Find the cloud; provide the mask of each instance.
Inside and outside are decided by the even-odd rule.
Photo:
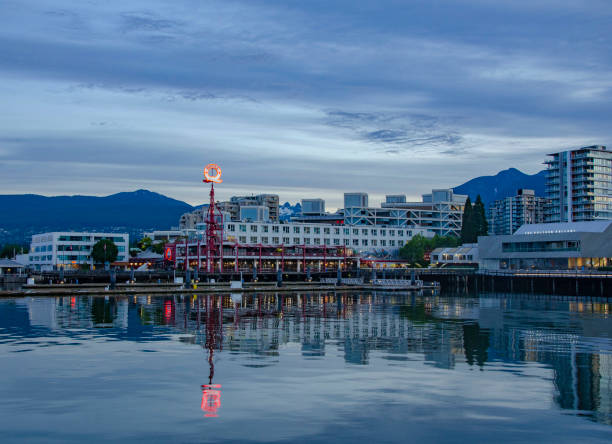
[[[227,178],[220,192],[279,191],[289,197],[324,196],[333,208],[344,190],[365,187],[374,197],[399,191],[416,197],[434,187],[450,186],[513,166],[531,173],[538,171],[546,153],[576,145],[611,144],[612,81],[608,31],[612,5],[603,1],[514,1],[452,0],[442,6],[432,1],[356,3],[350,2],[188,1],[75,2],[58,0],[52,5],[26,0],[7,0],[0,4],[0,101],[6,105],[0,123],[0,188],[5,192],[70,192],[105,194],[127,187],[148,188],[200,204],[200,167],[211,160],[221,163]]]

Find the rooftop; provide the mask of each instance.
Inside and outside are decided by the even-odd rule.
[[[526,224],[520,227],[513,235],[525,235],[550,234],[576,232],[581,232],[604,233],[612,224],[612,220],[599,220],[597,221],[575,222],[549,223],[537,224]]]

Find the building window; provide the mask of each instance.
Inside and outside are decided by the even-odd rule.
[[[304,234],[310,234],[310,227],[304,227]]]
[[[334,244],[335,246],[339,246],[340,244],[340,239],[336,238],[334,240]]]
[[[228,224],[227,229],[228,227],[228,231],[233,232],[235,231],[235,225],[233,224]]]
[[[268,232],[269,228],[267,225],[263,225],[262,228],[263,232],[266,233]]]
[[[261,239],[261,243],[264,244],[268,244],[268,237],[262,237]]]
[[[279,242],[279,237],[274,237],[273,236],[272,241],[274,244],[278,244]]]
[[[300,244],[300,238],[298,237],[294,237],[293,240],[294,244]]]
[[[373,247],[374,246],[377,246],[377,240],[375,239],[373,239],[371,243]]]
[[[300,232],[300,228],[299,226],[295,226],[293,227],[293,231],[295,234],[299,234]]]
[[[353,235],[357,236],[359,234],[359,230],[357,229],[353,229]]]
[[[290,242],[290,238],[288,237],[283,237],[283,243],[285,244],[289,244]]]
[[[357,239],[353,239],[353,244],[354,246],[358,246],[359,244],[359,240]]]
[[[377,234],[377,230],[375,229],[371,229],[371,234],[372,236],[376,236]]]
[[[314,240],[314,244],[316,245],[320,245],[321,243],[321,242],[320,238],[315,238]]]
[[[309,245],[310,243],[310,238],[305,238],[304,240],[304,244]]]
[[[279,227],[275,225],[273,227],[272,225],[272,230],[274,233],[278,233],[279,231]]]
[[[283,226],[283,233],[289,233],[290,231],[290,227],[288,226]]]
[[[246,236],[239,236],[239,242],[242,243],[246,243]]]
[[[395,230],[389,230],[389,235],[391,236],[395,236]]]
[[[315,227],[314,229],[314,233],[316,234],[320,234],[320,227]]]
[[[367,236],[368,232],[368,230],[366,229],[362,229],[361,231],[362,235],[363,235]]]
[[[404,231],[402,230],[398,230],[398,235],[399,237],[403,237],[404,233]]]
[[[257,237],[255,236],[251,236],[250,238],[250,242],[253,243],[257,243]]]
[[[381,246],[384,246],[382,247],[386,246],[386,240],[382,239],[384,240],[381,240]]]
[[[330,234],[330,228],[324,228],[324,234]]]
[[[386,230],[381,230],[381,234],[382,236],[386,236]]]
[[[250,231],[253,232],[257,232],[258,230],[258,229],[257,225],[251,225],[250,227]]]
[[[390,245],[391,246],[395,246],[395,240],[391,240],[389,241]]]
[[[334,233],[335,235],[339,235],[340,233],[340,229],[338,228],[334,228]]]
[[[350,236],[350,230],[349,228],[345,228],[343,229],[344,235],[348,236],[349,234]]]
[[[239,231],[242,232],[246,232],[246,225],[242,224],[240,225],[239,226]]]
[[[346,246],[350,245],[350,240],[348,239],[344,239],[344,245]]]
[[[368,239],[362,239],[362,246],[367,246],[368,244]]]

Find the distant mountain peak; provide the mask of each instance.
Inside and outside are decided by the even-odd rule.
[[[533,175],[526,174],[515,168],[511,167],[503,170],[492,176],[481,176],[470,180],[454,188],[454,192],[458,194],[468,194],[473,202],[480,193],[483,202],[488,206],[496,200],[516,195],[518,189],[522,188],[533,189],[536,196],[545,197],[545,169]]]

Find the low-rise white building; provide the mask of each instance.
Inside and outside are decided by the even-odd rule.
[[[50,270],[55,267],[76,268],[85,264],[94,265],[91,256],[91,251],[94,244],[103,239],[111,239],[118,248],[117,261],[126,261],[129,257],[129,235],[125,233],[103,233],[81,232],[51,232],[33,235],[28,258],[27,265],[38,270]]]
[[[426,237],[433,237],[433,233],[423,228],[412,228],[373,226],[348,226],[318,223],[249,222],[225,221],[223,225],[223,240],[245,245],[253,244],[270,245],[287,245],[325,246],[332,247],[345,246],[359,253],[370,253],[395,255],[400,248],[415,235],[420,234]],[[196,225],[196,233],[191,233],[191,238],[195,235],[205,237],[206,223]]]
[[[430,261],[431,265],[459,265],[478,264],[478,243],[467,243],[469,244],[464,244],[458,247],[447,247],[437,248],[432,251],[430,255]]]

